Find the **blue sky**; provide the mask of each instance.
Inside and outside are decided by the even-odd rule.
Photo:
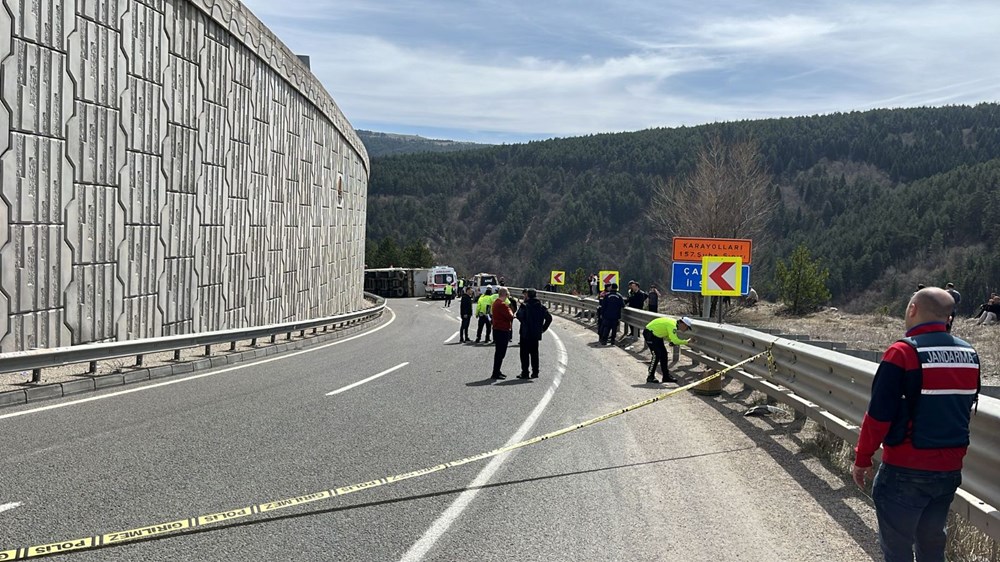
[[[1000,1],[970,1],[678,0],[610,1],[349,0],[243,0],[246,5],[294,52],[311,55],[312,69],[356,128],[473,142],[512,143],[540,139],[770,117],[810,115],[891,107],[935,106],[1000,101]]]

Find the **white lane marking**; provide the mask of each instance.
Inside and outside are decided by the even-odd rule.
[[[326,344],[290,353],[277,355],[267,359],[214,371],[140,387],[88,398],[26,410],[9,414],[0,415],[0,420],[21,416],[44,411],[105,399],[189,381],[273,362],[320,350],[373,334],[390,325],[396,318],[395,314],[389,307],[385,308],[392,314],[392,318],[384,324],[368,332]]]
[[[351,384],[326,394],[326,396],[332,396],[346,391],[381,377],[397,370],[409,364],[409,362],[405,362],[377,374],[357,382]]]
[[[424,534],[401,558],[401,562],[420,562],[435,544],[449,529],[479,492],[481,487],[485,485],[513,452],[509,452],[494,457],[468,486],[431,526]],[[522,441],[537,421],[553,397],[567,366],[568,358],[565,348],[559,337],[553,332],[548,332],[553,335],[558,349],[557,372],[552,384],[543,397],[516,432],[507,442],[506,446]]]
[[[12,503],[0,504],[0,512],[11,510],[18,507],[23,504],[20,502],[14,502]]]
[[[449,338],[444,341],[444,343],[448,343],[455,339],[455,337],[459,335],[459,332],[456,331],[456,332],[449,337]]]

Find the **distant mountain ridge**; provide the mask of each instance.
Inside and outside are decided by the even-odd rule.
[[[713,134],[730,141],[753,139],[774,179],[772,195],[780,205],[766,236],[755,240],[751,283],[764,296],[773,297],[773,270],[801,242],[829,269],[834,304],[853,312],[896,311],[919,283],[940,286],[951,280],[964,295],[961,311],[970,313],[1000,281],[1000,104],[986,103],[978,105],[867,111],[809,117],[771,119],[557,139],[436,154],[374,156],[368,194],[367,247],[388,236],[404,245],[415,239],[427,243],[440,263],[449,263],[463,273],[490,271],[505,275],[513,284],[544,285],[551,270],[619,270],[623,278],[669,287],[670,248],[654,241],[647,213],[654,188],[692,172],[699,147]]]
[[[448,152],[460,150],[466,150],[491,146],[484,144],[446,140],[431,139],[420,136],[359,130],[356,131],[367,149],[370,158],[399,154],[430,153]]]

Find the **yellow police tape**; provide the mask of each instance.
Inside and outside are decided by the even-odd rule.
[[[21,560],[90,549],[123,543],[205,526],[340,496],[425,475],[492,457],[569,433],[649,405],[717,378],[729,371],[751,362],[768,353],[764,351],[701,379],[646,400],[581,423],[523,441],[486,452],[430,467],[366,482],[226,511],[100,535],[8,550],[0,550],[0,562]]]

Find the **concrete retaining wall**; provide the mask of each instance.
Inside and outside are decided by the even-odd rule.
[[[0,180],[0,352],[213,330],[333,315],[358,309],[362,300],[368,156],[361,141],[327,92],[295,56],[240,3],[229,0],[0,0]]]

